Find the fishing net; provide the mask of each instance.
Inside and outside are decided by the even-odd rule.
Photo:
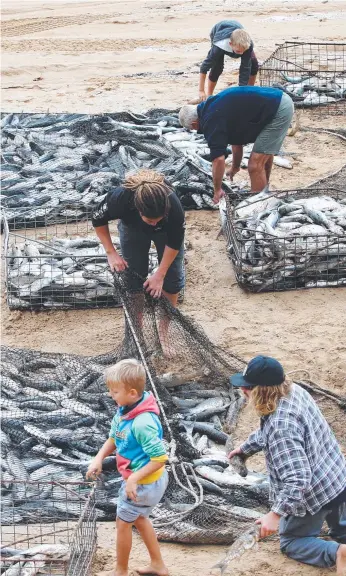
[[[83,483],[88,465],[107,437],[115,408],[105,386],[104,377],[105,367],[125,357],[136,357],[144,364],[147,374],[147,389],[153,393],[159,405],[169,459],[169,485],[163,500],[153,511],[153,520],[159,539],[195,543],[232,543],[236,535],[268,509],[268,483],[265,475],[249,471],[245,477],[241,468],[227,469],[226,446],[229,451],[233,444],[232,437],[244,401],[229,388],[229,375],[244,369],[245,362],[234,354],[225,351],[211,342],[201,328],[162,298],[157,301],[145,293],[132,291],[131,274],[115,275],[115,290],[124,310],[125,322],[124,340],[118,348],[94,358],[67,354],[43,353],[27,349],[2,348],[1,364],[3,379],[1,442],[3,468],[2,500],[4,513],[11,511],[13,524],[31,524],[39,521],[39,515],[27,511],[15,482]],[[121,477],[116,470],[115,459],[112,455],[104,461],[102,476],[95,486],[95,505],[98,521],[115,519]],[[311,392],[334,404],[340,412],[345,410],[346,400],[307,381],[302,383]],[[57,516],[50,508],[50,493],[42,491],[38,497],[47,522]],[[64,513],[75,519],[71,502]]]
[[[76,114],[1,114],[2,138],[2,203],[10,229],[34,227],[85,219],[92,210],[111,189],[122,184],[126,176],[143,168],[153,169],[163,174],[178,196],[185,209],[214,209],[212,174],[210,151],[203,136],[187,131],[180,126],[177,110],[153,109],[144,114],[133,114],[129,112],[96,115]],[[234,198],[238,197],[239,187],[225,180],[221,186]]]
[[[307,188],[314,188],[325,189],[332,188],[337,189],[341,191],[346,192],[346,164],[335,172],[310,184]]]

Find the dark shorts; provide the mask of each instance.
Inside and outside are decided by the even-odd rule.
[[[165,232],[156,232],[150,235],[139,229],[128,226],[120,220],[118,226],[122,256],[127,262],[130,268],[136,272],[140,277],[133,276],[129,277],[129,288],[133,291],[142,291],[144,279],[148,276],[149,268],[149,252],[152,240],[154,242],[160,263],[167,243],[167,237]],[[185,284],[184,261],[184,245],[183,243],[175,259],[171,265],[167,273],[164,281],[163,288],[168,294],[177,294],[182,290]]]
[[[220,54],[220,58],[214,63],[210,71],[209,75],[209,79],[213,82],[217,82],[218,78],[222,74],[224,67],[224,56],[226,55],[232,58],[239,58],[239,55],[232,55],[229,53],[223,52],[225,53]],[[253,76],[258,73],[259,67],[258,60],[253,50],[251,57],[251,68],[250,75]]]

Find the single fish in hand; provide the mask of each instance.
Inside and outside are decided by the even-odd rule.
[[[247,551],[257,546],[260,534],[260,525],[252,525],[251,528],[241,534],[234,542],[230,547],[224,559],[215,565],[212,569],[219,569],[221,576],[223,575],[231,562],[235,559],[240,557]]]

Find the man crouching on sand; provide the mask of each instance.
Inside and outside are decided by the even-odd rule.
[[[332,431],[310,394],[299,386],[286,381],[283,367],[276,359],[264,356],[259,356],[250,361],[243,374],[235,374],[231,379],[231,385],[240,388],[253,405],[260,418],[260,428],[249,436],[246,442],[229,454],[229,459],[237,455],[247,457],[263,450],[265,454],[273,504],[270,512],[255,522],[261,525],[260,538],[268,537],[279,529],[281,551],[291,558],[310,565],[326,568],[336,565],[338,575],[346,576],[346,462]],[[331,540],[318,539],[324,521],[328,523]]]
[[[123,478],[117,506],[117,524],[116,567],[114,576],[128,576],[128,562],[132,544],[132,527],[135,526],[140,534],[149,553],[151,562],[149,567],[136,569],[139,575],[168,576],[168,570],[163,561],[154,529],[148,517],[155,506],[160,502],[168,483],[168,475],[164,465],[168,458],[162,441],[163,433],[159,417],[159,408],[153,395],[145,391],[146,374],[143,366],[136,359],[125,359],[106,370],[106,383],[111,396],[118,406],[118,410],[113,418],[108,439],[90,464],[87,473],[87,479],[101,474],[103,459],[113,453],[116,447],[117,467]]]

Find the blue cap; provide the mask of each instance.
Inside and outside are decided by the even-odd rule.
[[[249,388],[257,386],[274,386],[282,384],[285,379],[285,375],[283,367],[280,362],[273,358],[266,356],[257,356],[249,362],[243,373],[237,373],[230,377],[230,383],[235,387],[240,387]]]

